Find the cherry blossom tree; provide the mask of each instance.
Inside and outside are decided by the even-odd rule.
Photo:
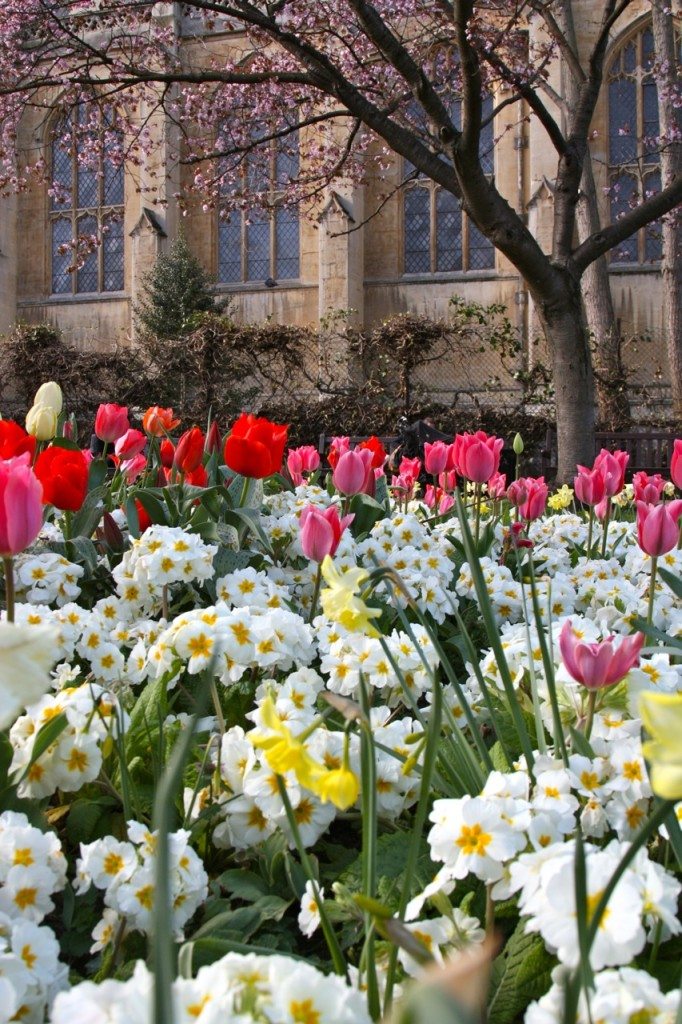
[[[591,458],[594,417],[594,377],[580,284],[587,270],[632,233],[671,212],[682,201],[682,174],[674,171],[658,193],[643,197],[614,222],[577,234],[577,213],[594,112],[603,87],[605,57],[614,26],[635,0],[596,0],[591,8],[600,20],[588,54],[580,53],[561,13],[579,7],[578,0],[272,0],[195,0],[182,4],[159,4],[141,0],[4,0],[0,29],[0,186],[18,190],[48,171],[41,156],[19,166],[15,160],[16,136],[28,108],[47,110],[57,105],[65,115],[56,131],[79,137],[80,160],[94,159],[99,148],[123,136],[126,144],[113,154],[132,168],[145,164],[159,135],[150,129],[155,116],[165,118],[164,145],[177,136],[177,157],[193,170],[180,201],[193,191],[208,206],[243,208],[271,201],[265,182],[273,142],[292,158],[279,186],[283,201],[310,206],[337,177],[359,180],[389,164],[392,153],[460,199],[465,213],[526,280],[552,357],[559,442],[559,478],[569,478],[575,464]],[[513,209],[484,168],[480,138],[487,119],[514,103],[522,103],[541,126],[556,154],[553,237],[550,251],[545,252],[527,226],[522,211]],[[547,95],[549,70],[557,56],[569,67],[576,88],[561,117]],[[528,18],[542,18],[550,29],[539,43],[528,41]],[[178,45],[177,21],[181,16],[197,36]],[[65,116],[78,105],[85,113],[68,121]],[[486,98],[492,94],[495,105],[491,116]]]

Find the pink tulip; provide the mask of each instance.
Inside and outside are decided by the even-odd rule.
[[[644,634],[640,633],[625,637],[617,648],[613,644],[613,636],[599,643],[581,642],[573,630],[571,623],[567,621],[562,628],[559,639],[559,645],[564,665],[573,679],[585,686],[591,691],[618,684],[639,662],[639,655],[645,639]]]
[[[302,459],[298,449],[290,449],[287,454],[286,465],[287,473],[295,487],[299,486],[303,483],[302,464]]]
[[[426,473],[436,477],[446,470],[448,461],[449,449],[451,447],[440,440],[433,443],[426,442],[424,445],[424,466]]]
[[[120,469],[124,476],[126,483],[131,484],[136,481],[146,467],[148,461],[143,453],[138,453],[131,458],[124,461],[120,464]]]
[[[446,493],[442,493],[438,505],[438,511],[440,515],[444,515],[447,512],[454,506],[455,502],[453,495]]]
[[[6,460],[0,460],[0,555],[4,558],[12,557],[27,548],[37,537],[42,526],[43,505],[42,500],[43,488],[30,466],[31,458],[29,452]]]
[[[435,509],[439,515],[443,515],[451,509],[455,505],[455,500],[453,496],[432,485],[427,485],[425,489],[424,498],[424,502],[428,508]]]
[[[659,473],[649,476],[645,471],[641,471],[634,474],[632,482],[635,500],[650,504],[658,504],[662,498],[666,484],[666,482]]]
[[[372,470],[373,453],[368,449],[357,449],[344,452],[339,458],[333,472],[332,478],[335,488],[341,493],[348,496],[366,491],[369,486],[374,483],[374,476]]]
[[[98,408],[95,420],[95,434],[101,440],[108,443],[114,442],[129,430],[128,412],[127,408],[113,403],[102,403]]]
[[[677,439],[674,441],[673,452],[670,461],[670,473],[671,479],[678,490],[682,490],[682,439]]]
[[[589,469],[578,464],[578,474],[574,479],[574,486],[575,494],[579,501],[589,505],[596,505],[604,499],[605,495],[605,484],[604,477],[599,469]]]
[[[663,504],[655,505],[637,501],[637,520],[638,542],[641,549],[652,557],[658,557],[672,550],[677,545],[679,534],[679,521],[682,514],[682,498]]]
[[[439,475],[438,482],[443,491],[448,492],[448,493],[454,491],[457,486],[457,478],[454,470],[447,470]]]
[[[519,507],[520,516],[527,521],[532,521],[542,516],[545,510],[548,496],[548,488],[543,476],[538,478],[526,478],[525,481],[527,492],[527,498]]]
[[[421,460],[417,457],[411,459],[403,455],[398,470],[399,475],[406,479],[412,480],[412,486],[418,478],[421,470]]]
[[[340,456],[350,450],[350,441],[348,436],[332,436],[330,447],[327,457],[330,466],[334,469],[338,463]]]
[[[505,495],[507,487],[506,482],[506,474],[497,472],[492,475],[488,481],[487,485],[488,489],[488,493],[492,500],[496,501],[502,499]]]
[[[630,458],[629,453],[619,450],[612,452],[602,448],[594,461],[593,470],[599,470],[604,478],[605,496],[609,497],[617,495],[623,488],[626,468]]]
[[[302,445],[297,450],[301,458],[303,472],[314,472],[320,467],[320,455],[318,450],[312,445]]]
[[[441,493],[440,489],[436,489],[433,485],[429,484],[425,488],[423,500],[424,504],[430,509],[435,508],[438,497]]]
[[[147,438],[144,433],[133,428],[130,428],[116,440],[115,447],[115,454],[124,461],[131,460],[143,450],[147,442]]]
[[[604,522],[609,511],[610,513],[611,505],[611,497],[605,496],[598,504],[594,506],[594,511],[595,515],[600,522]]]
[[[408,499],[412,497],[414,488],[414,479],[409,475],[400,474],[391,476],[391,488],[400,492],[400,497],[404,499]]]
[[[487,482],[493,474],[499,471],[499,464],[500,456],[504,443],[503,439],[489,436],[484,431],[478,431],[474,434],[456,434],[454,456],[455,468],[458,474],[465,477],[472,482],[483,483]]]
[[[340,519],[335,506],[330,506],[323,510],[311,505],[303,507],[300,518],[300,531],[299,538],[304,555],[308,558],[319,563],[328,555],[334,556],[344,531],[354,518],[353,513]]]
[[[528,490],[526,478],[520,478],[511,482],[506,493],[507,498],[512,505],[518,508],[527,501],[528,495]]]

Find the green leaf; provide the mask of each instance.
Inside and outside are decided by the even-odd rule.
[[[224,872],[217,880],[218,885],[234,896],[247,902],[255,902],[268,893],[268,887],[265,881],[258,875],[251,871],[239,869],[232,869]]]
[[[499,771],[503,773],[509,772],[511,767],[509,764],[502,745],[498,739],[492,747],[490,751],[490,756],[496,771]]]
[[[210,936],[196,940],[192,940],[193,949],[192,966],[195,971],[200,967],[210,964],[221,958],[230,952],[242,954],[253,954],[266,956],[281,953],[279,949],[245,942],[238,939]],[[287,952],[287,957],[304,962],[309,962],[309,957],[300,956],[292,952]]]
[[[454,999],[445,991],[435,985],[419,985],[412,989],[405,1000],[401,1002],[399,1009],[393,1020],[395,1024],[475,1024],[475,1019],[470,1012]]]
[[[678,598],[682,598],[682,577],[675,574],[664,568],[659,568],[658,573],[660,577],[668,586],[672,590],[674,595]]]
[[[590,759],[594,759],[596,756],[593,749],[584,734],[570,725],[570,732],[572,743],[572,747],[574,751]]]
[[[349,511],[354,514],[354,519],[350,526],[352,534],[356,538],[369,533],[375,523],[385,516],[384,506],[367,494],[355,494],[350,501]]]
[[[104,797],[96,801],[86,797],[76,799],[70,808],[66,826],[67,834],[74,846],[81,842],[87,843],[111,833],[112,811],[120,807],[117,801],[109,797]]]
[[[139,490],[135,492],[134,497],[138,499],[149,516],[153,524],[167,525],[168,521],[168,516],[164,505],[150,490]]]
[[[90,491],[99,490],[105,483],[107,476],[107,466],[105,461],[101,458],[95,458],[90,463],[88,475],[88,487]]]
[[[236,551],[228,547],[221,545],[214,558],[213,564],[216,579],[218,578],[248,566],[253,557],[253,553],[247,550]]]
[[[125,513],[130,536],[135,539],[139,538],[140,532],[139,517],[134,497],[128,497],[125,504]]]
[[[60,713],[46,722],[40,729],[34,742],[30,759],[23,772],[21,778],[25,778],[30,769],[48,748],[55,743],[68,724],[68,719],[64,711]]]
[[[80,510],[73,516],[71,528],[71,532],[74,539],[80,536],[91,537],[102,516],[104,505],[104,498],[106,490],[103,486],[98,486],[89,491]]]
[[[487,1024],[509,1024],[517,1019],[531,1001],[543,995],[551,985],[551,973],[556,961],[546,950],[542,939],[536,934],[525,932],[525,922],[521,921],[509,939],[503,952],[495,961],[494,972],[497,982],[495,991],[488,1008]]]

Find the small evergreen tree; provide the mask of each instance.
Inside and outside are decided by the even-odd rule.
[[[211,290],[211,279],[195,256],[191,252],[184,237],[181,233],[172,243],[167,252],[160,255],[151,271],[144,277],[145,299],[134,309],[137,320],[146,333],[158,339],[171,339],[182,335],[192,329],[192,315],[216,308]]]

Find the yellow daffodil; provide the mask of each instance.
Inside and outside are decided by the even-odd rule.
[[[652,738],[643,745],[643,752],[650,764],[651,785],[654,792],[664,799],[678,800],[682,798],[682,745],[680,741],[682,734],[682,694],[673,694],[645,692],[640,695],[640,712],[645,728]]]
[[[307,751],[302,740],[294,736],[281,720],[277,714],[272,698],[267,697],[261,706],[261,719],[263,727],[269,731],[263,735],[250,736],[252,746],[263,750],[268,764],[275,773],[283,775],[290,771],[294,772],[299,783],[309,789],[314,790],[316,779],[326,771],[322,765],[315,761]]]
[[[313,792],[324,802],[330,802],[340,809],[345,810],[354,804],[359,794],[359,781],[354,772],[345,765],[337,769],[328,770],[316,780],[312,787]]]
[[[326,556],[321,565],[321,572],[327,586],[320,595],[321,606],[325,615],[330,619],[341,624],[350,631],[361,632],[371,636],[379,636],[378,632],[371,624],[370,620],[379,617],[381,613],[378,609],[369,608],[358,595],[361,586],[370,577],[366,570],[358,568],[341,573],[336,569],[330,556]]]
[[[548,506],[553,510],[558,511],[569,507],[573,499],[574,492],[568,485],[564,484],[557,492],[548,498]]]

